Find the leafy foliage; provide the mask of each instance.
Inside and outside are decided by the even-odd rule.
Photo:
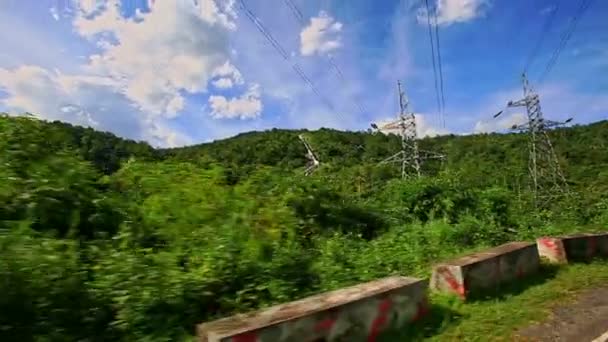
[[[169,150],[152,150],[148,145],[120,139],[110,134],[56,122],[46,123],[27,117],[0,117],[0,254],[0,340],[190,340],[196,323],[392,274],[426,275],[430,263],[457,254],[516,239],[527,239],[541,234],[600,229],[608,223],[608,155],[603,153],[608,142],[608,122],[550,132],[576,196],[552,203],[550,210],[534,212],[527,189],[525,139],[522,135],[447,136],[421,140],[422,148],[449,153],[446,163],[425,163],[426,178],[401,181],[396,167],[376,164],[400,148],[397,137],[322,129],[316,132],[276,130],[249,133],[214,143]],[[306,134],[323,165],[311,178],[302,176],[305,151],[296,134]]]

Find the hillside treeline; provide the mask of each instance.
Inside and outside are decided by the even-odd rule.
[[[608,121],[550,132],[574,194],[536,212],[528,186],[526,135],[498,135],[446,136],[421,140],[421,148],[447,154],[447,161],[424,164],[425,178],[401,181],[397,167],[376,164],[399,149],[398,137],[357,132],[276,130],[248,133],[213,143],[174,149],[156,150],[144,143],[126,140],[113,135],[57,122],[42,122],[31,117],[0,117],[0,336],[0,340],[49,341],[83,340],[168,341],[191,339],[196,323],[392,274],[425,276],[430,263],[464,252],[513,240],[548,234],[600,229],[608,224]],[[322,167],[309,178],[302,174],[307,159],[297,134],[304,134],[320,158]]]

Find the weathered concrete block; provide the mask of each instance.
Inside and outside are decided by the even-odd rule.
[[[491,287],[536,272],[539,266],[539,257],[536,244],[525,242],[513,242],[498,246],[492,249],[466,256],[436,265],[431,278],[431,288],[436,291],[454,293],[465,299],[469,295],[476,290]]]
[[[428,281],[415,278],[394,276],[314,296],[250,313],[239,315],[201,324],[197,326],[198,340],[202,342],[266,342],[283,341],[287,342],[310,341],[374,341],[380,332],[390,329],[398,329],[417,319],[427,312],[427,295]]]
[[[573,261],[589,260],[594,257],[599,256],[608,256],[608,233],[603,233],[599,234],[579,234],[561,237],[544,237],[536,239],[540,256],[545,258],[549,261],[555,263],[566,263]]]

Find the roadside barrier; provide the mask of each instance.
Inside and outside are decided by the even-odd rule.
[[[428,296],[429,281],[412,277],[393,276],[313,296],[248,313],[199,324],[197,328],[198,342],[280,342],[363,341],[374,342],[383,331],[400,329],[424,316],[429,311]],[[454,294],[464,299],[477,291],[526,277],[538,271],[541,257],[553,263],[566,263],[579,260],[587,261],[596,256],[608,256],[608,233],[598,234],[581,234],[562,237],[539,237],[535,243],[525,242],[513,242],[438,264],[433,268],[430,284],[432,290]]]

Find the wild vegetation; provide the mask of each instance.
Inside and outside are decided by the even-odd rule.
[[[392,274],[426,275],[430,263],[465,251],[543,234],[598,229],[608,225],[608,121],[550,132],[574,195],[560,200],[539,213],[533,210],[526,172],[526,136],[519,134],[489,134],[465,136],[446,136],[421,140],[422,148],[447,153],[447,161],[425,164],[425,178],[404,181],[398,178],[398,168],[376,164],[400,148],[397,137],[322,129],[314,132],[277,130],[248,133],[214,143],[174,149],[156,150],[146,144],[58,122],[42,122],[29,117],[0,116],[0,340],[126,340],[163,341],[190,340],[196,323]],[[306,152],[296,136],[303,132],[318,154],[323,166],[309,178],[302,175]]]

